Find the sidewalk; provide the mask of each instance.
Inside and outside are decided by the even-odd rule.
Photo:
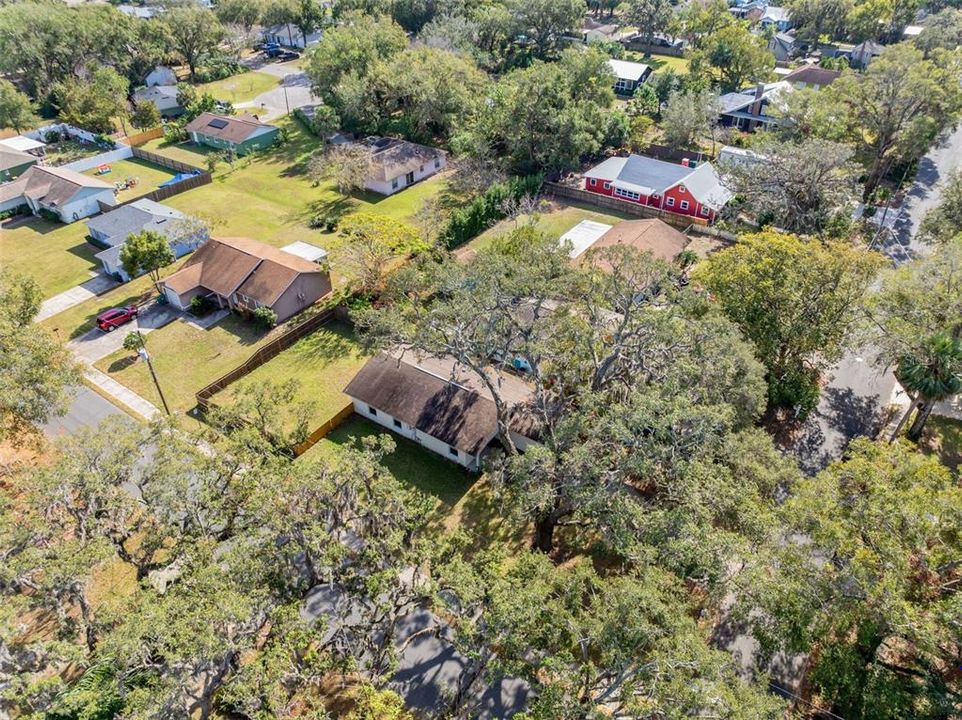
[[[118,402],[124,407],[128,408],[147,420],[151,420],[161,415],[160,410],[151,403],[100,371],[89,365],[85,371],[86,378],[108,396]]]
[[[121,284],[109,276],[99,273],[93,277],[79,285],[43,301],[38,314],[34,322],[40,322],[61,312],[109,290]]]

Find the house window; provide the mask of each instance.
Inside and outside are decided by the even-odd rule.
[[[706,206],[702,206],[700,210],[700,214],[704,217],[708,217],[709,215],[709,210]]]
[[[392,181],[392,190],[394,190],[398,189],[398,186],[399,182],[398,178],[394,178]]]
[[[685,186],[681,185],[678,188],[679,192],[683,194],[686,192]]]
[[[398,429],[402,429],[403,425],[401,421],[397,419],[393,419],[393,423],[394,427]]]
[[[669,207],[673,207],[675,203],[675,202],[674,198],[670,197],[668,197],[666,201],[667,206]]]
[[[615,194],[620,197],[631,200],[636,201],[640,200],[640,194],[636,192],[629,191],[619,187],[615,187]]]
[[[414,183],[414,172],[410,172],[405,176],[406,184],[410,185]]]
[[[448,450],[449,454],[450,455],[454,457],[459,457],[459,452],[456,448],[449,446]]]
[[[424,172],[424,166],[423,164],[419,166],[419,172],[422,173]]]
[[[374,407],[370,406],[368,406],[368,410],[369,414],[373,416],[377,416],[377,411]]]
[[[680,209],[683,210],[688,210],[689,206],[689,202],[686,200],[682,200],[680,204]]]
[[[591,177],[588,181],[588,182],[590,186],[595,186],[596,184],[596,179],[592,178]]]
[[[605,190],[609,190],[611,187],[611,183],[609,182],[605,182],[603,186]]]
[[[440,167],[440,158],[435,158],[434,161],[434,165],[435,169],[439,169]]]

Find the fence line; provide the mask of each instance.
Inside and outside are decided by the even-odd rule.
[[[328,309],[297,324],[260,348],[255,352],[243,363],[210,383],[195,394],[196,403],[206,412],[210,407],[212,396],[228,387],[228,386],[252,372],[311,332],[326,324],[336,315],[333,309]]]
[[[164,136],[164,128],[161,126],[136,134],[127,136],[121,139],[121,141],[129,145],[133,146],[155,139],[159,138]]]
[[[705,219],[680,215],[598,194],[556,183],[546,182],[544,187],[547,194],[570,199],[627,214],[642,217],[659,219],[682,230],[688,229],[691,225],[704,226],[708,224]]]
[[[353,403],[349,403],[330,419],[316,429],[301,443],[294,446],[292,450],[295,458],[303,454],[332,431],[343,423],[348,418],[353,415],[354,411]]]
[[[106,152],[84,158],[57,167],[78,172],[83,172],[99,166],[100,165],[127,159],[133,156],[132,148],[122,145],[117,148]]]
[[[178,172],[203,172],[203,169],[186,163],[181,162],[160,154],[144,150],[138,147],[132,147],[134,157],[146,160],[166,168],[174,170]]]

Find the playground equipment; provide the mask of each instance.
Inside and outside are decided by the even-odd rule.
[[[95,173],[97,175],[104,175],[112,172],[110,165],[106,164],[102,164],[97,166]]]
[[[123,191],[137,186],[139,182],[139,178],[135,176],[129,176],[122,182],[115,182],[115,192]]]

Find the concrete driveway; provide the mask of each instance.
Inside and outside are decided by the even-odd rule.
[[[145,334],[168,324],[181,315],[179,311],[170,307],[153,303],[141,308],[139,315],[131,322],[118,328],[112,332],[105,332],[95,328],[68,342],[67,347],[83,364],[90,365],[123,347],[123,343],[128,333],[138,330]]]
[[[280,86],[267,91],[259,95],[251,101],[236,104],[236,108],[253,112],[263,121],[268,121],[285,115],[299,106],[318,103],[319,99],[315,97],[311,91],[310,82],[306,74],[295,67],[287,66],[280,64],[264,65],[259,71],[266,72],[271,69],[269,74],[274,74],[282,80]]]
[[[96,273],[93,277],[79,285],[43,301],[34,322],[40,322],[69,308],[79,304],[93,297],[104,293],[120,284],[112,277],[103,273]]]

